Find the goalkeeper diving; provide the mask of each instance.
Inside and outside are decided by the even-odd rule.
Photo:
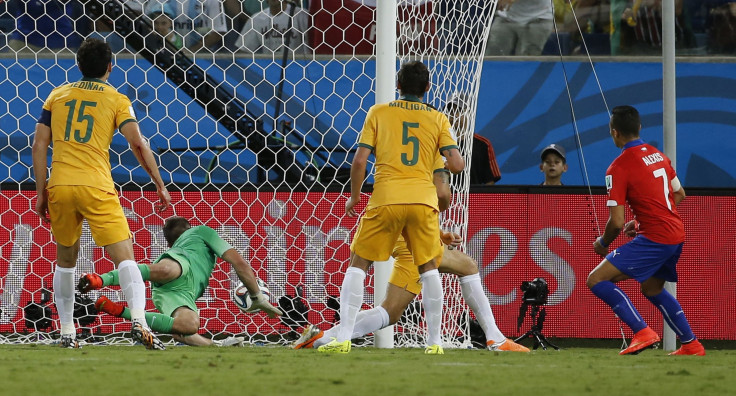
[[[169,247],[152,265],[138,264],[144,280],[151,280],[152,299],[155,307],[160,313],[145,312],[146,321],[152,330],[162,333],[171,334],[176,341],[193,346],[206,346],[214,344],[212,340],[197,334],[200,327],[200,319],[195,301],[202,296],[207,286],[218,257],[231,264],[237,275],[250,293],[253,304],[247,312],[263,311],[271,318],[282,315],[281,311],[270,303],[267,296],[260,291],[254,271],[247,261],[227,242],[220,237],[215,230],[204,225],[193,227],[186,218],[175,216],[164,221],[163,233]],[[119,285],[118,269],[102,274],[84,274],[79,281],[77,288],[82,293],[108,286]],[[130,314],[128,309],[104,296],[100,296],[94,305],[98,310],[118,317],[129,318]],[[233,345],[242,344],[243,339],[239,337],[231,337],[216,345]],[[159,341],[154,345],[154,349],[165,349],[163,343]]]

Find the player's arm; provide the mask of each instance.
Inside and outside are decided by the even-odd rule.
[[[450,181],[449,172],[443,169],[439,170],[435,170],[433,177],[433,182],[435,186],[438,198],[439,210],[442,212],[449,208],[451,202],[452,196],[450,186]]]
[[[36,124],[32,149],[32,157],[33,169],[36,185],[37,199],[35,209],[38,216],[45,222],[49,222],[48,215],[48,201],[46,193],[47,179],[47,168],[48,162],[47,157],[52,135],[50,126],[40,122]]]
[[[678,205],[685,199],[686,195],[684,188],[682,187],[680,182],[678,178],[675,176],[673,180],[672,178],[671,184],[673,193],[673,197],[675,205]]]
[[[445,168],[435,170],[433,180],[437,193],[439,210],[444,211],[449,208],[451,202],[452,196],[450,185],[450,178],[449,173]],[[462,243],[462,236],[451,231],[446,231],[440,230],[440,237],[443,243],[449,246],[453,249]]]
[[[142,135],[138,123],[134,121],[124,123],[120,128],[120,131],[126,139],[137,160],[144,169],[150,176],[156,187],[158,196],[160,200],[156,210],[162,211],[166,210],[171,203],[171,199],[159,172],[158,165],[146,139]]]
[[[625,221],[625,206],[621,205],[609,207],[609,218],[606,224],[605,230],[602,236],[595,241],[594,246],[595,250],[599,255],[604,256],[608,253],[608,247],[618,236],[624,227]]]
[[[231,248],[226,251],[221,255],[222,259],[231,264],[238,277],[244,284],[251,296],[253,303],[252,310],[260,309],[267,313],[269,317],[273,318],[283,314],[279,309],[273,306],[259,288],[255,274],[250,265],[235,249]]]
[[[361,201],[361,191],[367,166],[368,159],[372,149],[363,146],[359,146],[353,159],[350,172],[351,178],[351,195],[346,204],[346,214],[351,217],[358,216],[354,206]]]
[[[461,156],[457,147],[451,147],[441,151],[441,154],[445,157],[447,169],[454,174],[458,174],[463,170],[465,166],[465,162],[462,156]]]

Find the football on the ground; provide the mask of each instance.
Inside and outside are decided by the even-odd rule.
[[[242,311],[248,313],[253,313],[260,312],[260,309],[254,310],[250,310],[253,302],[251,298],[250,294],[247,289],[241,281],[233,293],[233,300],[238,308]],[[271,293],[262,280],[258,279],[257,278],[257,282],[262,293],[270,300],[271,298]]]

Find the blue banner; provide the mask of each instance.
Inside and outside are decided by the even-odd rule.
[[[619,152],[609,136],[607,108],[627,103],[638,108],[642,116],[642,139],[662,149],[662,90],[661,65],[656,63],[624,62],[596,63],[594,72],[589,63],[485,61],[483,68],[475,130],[492,142],[503,176],[499,184],[541,184],[540,149],[553,142],[567,149],[569,171],[562,178],[566,185],[602,185],[606,168]],[[153,150],[161,150],[162,173],[166,180],[179,183],[228,182],[240,184],[256,180],[255,154],[246,150],[225,150],[220,154],[213,149],[172,152],[171,148],[202,148],[227,145],[237,139],[150,63],[141,59],[121,59],[116,62],[109,82],[132,100],[144,135],[149,137]],[[736,72],[736,63],[681,63],[677,65],[677,170],[685,187],[736,187]],[[284,71],[287,82],[283,87],[285,115],[278,118],[291,120],[295,133],[286,137],[289,141],[347,149],[353,148],[367,110],[373,102],[374,62],[328,60],[288,65]],[[32,182],[30,143],[43,100],[55,86],[81,78],[72,59],[0,59],[0,132],[7,137],[0,154],[2,181]],[[245,104],[249,115],[263,122],[263,133],[276,133],[274,90],[281,76],[281,67],[268,61],[237,60],[237,67],[198,61],[198,65],[227,87]],[[127,142],[119,133],[113,140],[114,151],[124,154],[111,157],[114,178],[120,183],[132,180],[141,183],[150,180],[127,149]],[[341,150],[316,152],[306,149],[297,150],[296,161],[322,166],[327,162],[336,167],[350,162]],[[600,94],[598,80],[606,98]]]

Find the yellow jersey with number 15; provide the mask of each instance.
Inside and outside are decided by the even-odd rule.
[[[66,84],[53,90],[45,101],[39,122],[50,127],[52,135],[52,168],[48,188],[59,185],[79,185],[95,187],[105,191],[115,193],[109,158],[109,150],[114,131],[126,123],[136,120],[130,99],[102,80],[84,78],[77,82]]]
[[[375,155],[375,179],[372,195],[366,208],[395,204],[422,204],[438,209],[437,193],[432,180],[439,152],[452,148],[457,148],[457,144],[450,131],[450,123],[444,114],[420,102],[419,98],[406,96],[398,100],[372,106],[368,112],[358,145],[372,150]]]

